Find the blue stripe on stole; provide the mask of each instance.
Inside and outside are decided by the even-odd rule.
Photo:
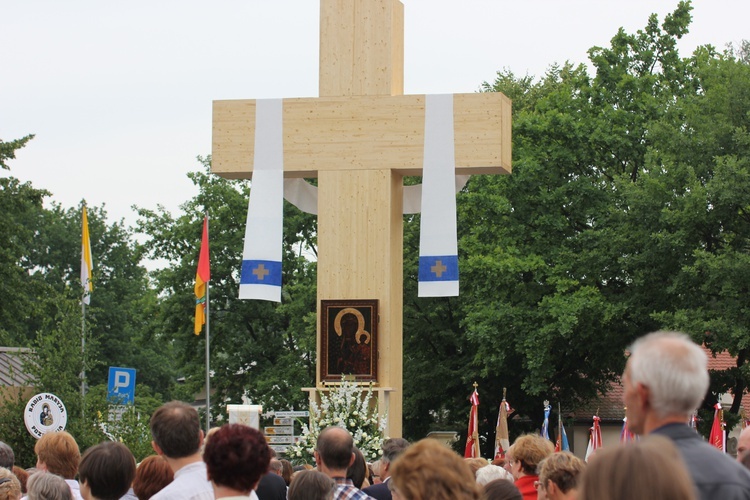
[[[252,284],[256,284],[276,286],[281,286],[282,278],[282,269],[281,262],[264,260],[242,260],[240,285]]]
[[[430,281],[458,281],[459,277],[458,266],[458,259],[457,255],[449,255],[447,256],[420,256],[419,261],[419,281],[425,282]]]

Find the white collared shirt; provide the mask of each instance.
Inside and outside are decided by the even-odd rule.
[[[173,482],[168,485],[151,498],[153,500],[214,500],[213,488],[207,477],[205,462],[199,461],[187,465],[175,472]]]
[[[74,500],[83,500],[83,499],[80,492],[80,486],[78,481],[76,480],[65,479],[65,481],[69,486],[73,495]]]

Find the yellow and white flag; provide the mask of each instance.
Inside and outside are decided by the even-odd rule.
[[[90,239],[86,207],[84,206],[82,210],[82,246],[81,269],[81,282],[84,290],[83,295],[83,304],[90,305],[90,295],[93,290],[92,277],[93,263],[92,259]]]

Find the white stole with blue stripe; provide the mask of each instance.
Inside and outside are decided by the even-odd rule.
[[[283,215],[283,103],[281,99],[256,100],[255,141],[253,171],[245,234],[239,296],[240,299],[257,299],[281,302]]]
[[[458,255],[457,250],[457,226],[455,184],[455,169],[453,95],[425,95],[425,129],[422,191],[418,296],[423,297],[458,296],[459,290]]]

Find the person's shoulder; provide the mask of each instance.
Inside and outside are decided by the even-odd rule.
[[[366,493],[359,489],[351,485],[343,484],[338,484],[334,496],[334,500],[376,500],[370,496]]]
[[[701,498],[744,499],[750,500],[750,471],[730,456],[714,447],[697,436],[698,439],[676,444],[697,487],[701,492]],[[712,492],[708,496],[705,492]]]
[[[181,499],[196,500],[214,500],[213,490],[211,483],[207,480],[206,476],[194,473],[187,473],[184,468],[177,472],[183,471],[179,476],[175,474],[175,479],[168,485],[152,497],[152,500],[177,500]]]
[[[372,485],[362,489],[363,492],[377,500],[387,500],[391,498],[390,491],[386,483],[377,483],[379,484]]]
[[[261,476],[260,483],[278,485],[282,485],[286,486],[286,483],[282,477],[275,473],[271,472],[268,472]]]
[[[286,483],[282,477],[272,472],[268,472],[262,476],[256,488],[255,492],[259,500],[285,500],[287,488]]]
[[[65,479],[66,484],[70,487],[72,495],[74,500],[83,500],[83,498],[80,492],[80,488],[79,484],[77,480],[73,480]]]
[[[727,482],[713,482],[705,483],[696,481],[696,488],[699,494],[699,498],[706,500],[720,498],[723,500],[750,500],[750,483],[735,479]]]
[[[699,441],[703,441],[695,429],[690,428],[687,424],[675,423],[669,423],[651,431],[648,435],[660,435],[671,439],[674,441],[679,441],[685,439],[692,440],[696,439]]]
[[[362,491],[375,491],[388,490],[388,486],[386,482],[383,482],[375,484],[362,489]]]
[[[169,485],[150,498],[152,500],[214,500],[213,489],[207,490],[202,489],[189,491],[178,489],[169,490]]]

